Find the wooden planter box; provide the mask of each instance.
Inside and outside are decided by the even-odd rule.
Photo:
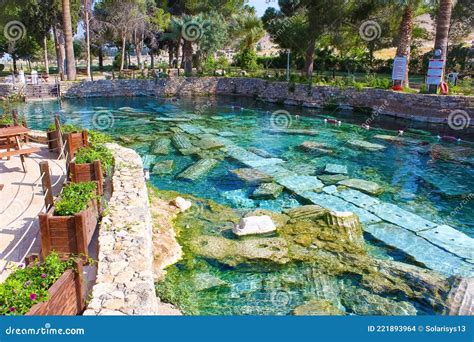
[[[85,290],[82,265],[78,263],[77,268],[77,272],[70,269],[66,270],[56,282],[52,285],[48,291],[49,295],[48,301],[35,304],[25,315],[27,316],[38,315],[81,315],[85,308]]]
[[[93,181],[97,181],[97,190],[99,195],[103,195],[103,173],[100,160],[97,160],[92,163],[82,164],[77,164],[74,162],[69,163],[70,180],[75,183],[80,183]]]
[[[88,255],[88,247],[96,228],[99,216],[99,206],[97,201],[94,200],[89,203],[88,208],[73,216],[54,216],[54,205],[49,209],[47,213],[43,213],[39,214],[39,218],[41,237],[42,254],[44,258],[53,251],[66,258],[72,255]]]
[[[83,147],[89,146],[88,138],[88,134],[86,130],[81,132],[73,133],[68,133],[64,135],[64,140],[67,145],[66,152],[67,150],[68,156],[67,160],[72,160],[77,150]]]

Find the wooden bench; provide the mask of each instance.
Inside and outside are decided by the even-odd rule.
[[[32,153],[40,152],[40,148],[34,147],[30,147],[32,148],[25,148],[17,150],[12,150],[4,152],[0,152],[0,158],[9,157],[19,155],[21,160],[23,169],[26,174],[26,172],[25,161],[24,156]]]

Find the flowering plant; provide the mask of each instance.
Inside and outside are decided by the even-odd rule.
[[[74,267],[74,259],[69,259],[64,261],[60,259],[57,253],[53,253],[46,257],[44,263],[40,263],[36,261],[27,266],[20,264],[8,277],[0,286],[0,315],[21,315],[27,313],[34,304],[48,300],[48,290],[66,270]]]

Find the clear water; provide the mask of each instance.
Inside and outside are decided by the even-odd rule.
[[[384,201],[393,203],[434,222],[446,223],[474,238],[474,203],[470,194],[474,186],[474,149],[470,143],[444,143],[435,138],[437,134],[443,134],[438,127],[419,127],[412,123],[379,116],[371,124],[372,130],[361,129],[359,125],[367,119],[368,115],[346,111],[309,110],[261,103],[247,98],[220,97],[216,98],[184,98],[177,100],[144,98],[102,98],[63,101],[61,110],[57,102],[25,104],[20,110],[27,118],[31,128],[44,129],[52,122],[53,114],[60,111],[63,122],[71,123],[88,128],[102,128],[117,139],[136,138],[130,146],[144,156],[150,153],[150,136],[157,136],[176,124],[154,119],[170,117],[193,118],[188,124],[197,125],[213,130],[236,133],[230,139],[241,147],[262,149],[286,161],[284,166],[300,174],[319,175],[327,163],[347,165],[350,177],[375,181],[386,190],[380,197]],[[290,314],[295,307],[315,298],[324,298],[351,314],[384,314],[383,309],[355,303],[361,289],[356,279],[315,275],[314,265],[294,263],[278,268],[231,268],[196,257],[185,249],[186,258],[168,271],[167,283],[172,286],[176,300],[186,314],[260,314],[283,315]],[[244,197],[250,195],[255,188],[243,182],[229,171],[243,166],[228,159],[223,160],[206,176],[194,182],[179,180],[174,177],[195,162],[194,157],[180,155],[172,146],[168,156],[158,156],[156,161],[172,159],[176,164],[173,173],[166,176],[151,176],[151,183],[161,190],[173,190],[207,199],[239,209],[263,208],[279,211],[283,208],[299,205],[296,199],[284,192],[277,200],[257,201],[238,201],[227,192],[241,190]],[[368,238],[369,253],[375,257],[409,261],[403,254]],[[305,141],[323,142],[337,153],[326,156],[314,157],[296,148]],[[227,284],[198,292],[193,280],[202,275],[216,276]],[[268,134],[265,129],[279,128],[282,124],[294,129],[309,129],[319,131],[316,136]],[[405,137],[413,140],[411,144],[396,144],[373,138],[377,134],[393,134],[399,129],[405,130]],[[384,151],[372,152],[351,148],[347,141],[355,139],[364,140],[386,146]],[[417,302],[411,302],[419,314],[432,314],[434,309]],[[324,123],[324,117],[334,117],[342,121],[341,127]],[[98,123],[95,116],[100,110],[113,114],[113,120],[108,116]],[[201,234],[227,234],[209,226],[200,231]],[[275,121],[274,110],[286,109],[290,114]],[[180,237],[184,242],[192,234],[189,230]],[[401,303],[407,299],[390,296],[391,300]],[[124,111],[123,107],[132,107],[134,112]],[[242,106],[243,111],[232,106]]]

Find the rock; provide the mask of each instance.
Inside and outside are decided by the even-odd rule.
[[[297,147],[301,150],[304,151],[309,152],[312,154],[321,155],[334,153],[334,151],[330,149],[329,150],[325,144],[324,144],[311,141],[306,141]]]
[[[310,191],[317,190],[321,189],[324,185],[316,176],[289,176],[285,177],[276,179],[276,182],[293,192],[298,193],[306,191]]]
[[[310,220],[323,218],[330,211],[317,205],[305,205],[294,208],[283,210],[284,214],[288,215],[291,219],[296,220],[301,220],[310,219]]]
[[[348,141],[348,144],[353,147],[365,149],[366,150],[375,152],[376,151],[380,151],[385,149],[386,147],[382,145],[378,144],[370,143],[366,141],[360,140],[352,140]]]
[[[277,134],[297,135],[303,135],[314,136],[318,134],[318,131],[305,129],[264,129],[263,131],[264,133]]]
[[[171,141],[167,138],[162,138],[157,140],[151,145],[150,152],[155,155],[168,155],[170,151],[170,149],[169,151]]]
[[[166,160],[157,163],[153,166],[152,173],[153,174],[163,175],[166,174],[170,174],[173,172],[174,166],[174,161],[172,160]]]
[[[251,197],[255,199],[275,199],[280,195],[283,190],[283,186],[273,183],[263,183],[254,191]]]
[[[422,237],[429,241],[433,244],[438,246],[462,258],[469,259],[474,259],[474,239],[459,231],[447,225],[440,225],[435,228],[419,232],[416,234]]]
[[[193,146],[191,143],[189,138],[184,134],[180,133],[177,133],[173,135],[172,140],[173,145],[179,150],[183,150],[181,149],[187,150],[193,147]]]
[[[251,168],[242,168],[240,169],[232,170],[231,172],[245,182],[253,184],[258,183],[270,182],[272,181],[272,177],[258,170]]]
[[[201,149],[197,147],[191,147],[187,149],[179,149],[179,152],[183,155],[185,156],[197,154],[201,151]]]
[[[325,173],[334,174],[347,174],[348,172],[347,166],[343,165],[335,164],[327,164],[324,171]]]
[[[281,238],[252,238],[241,240],[232,240],[221,237],[213,236],[198,236],[190,242],[190,248],[196,254],[202,257],[215,260],[223,264],[234,267],[240,264],[267,262],[277,264],[285,264],[289,262],[287,242]]]
[[[237,189],[239,190],[235,190],[225,191],[221,193],[221,196],[232,203],[235,207],[240,208],[254,208],[255,204],[253,200],[247,197],[247,195],[245,191],[241,189]]]
[[[341,185],[361,191],[371,195],[380,195],[384,191],[382,187],[376,183],[375,182],[359,179],[348,179],[346,180],[342,180],[336,184]]]
[[[262,234],[272,232],[276,230],[276,227],[272,220],[270,216],[264,215],[262,216],[255,216],[245,217],[241,219],[238,225],[233,228],[233,233],[239,236],[257,234]]]
[[[219,278],[211,274],[207,273],[198,273],[194,278],[194,289],[197,291],[202,291],[212,289],[217,287],[226,286],[227,286],[227,283]]]
[[[383,140],[391,142],[402,143],[406,142],[405,141],[405,138],[398,136],[385,135],[379,134],[381,135],[375,135],[374,138]]]
[[[202,138],[196,142],[196,146],[204,150],[210,150],[219,149],[225,146],[224,145],[224,144],[215,139],[209,138]]]
[[[343,236],[349,241],[356,245],[364,245],[363,231],[359,219],[357,215],[351,212],[345,212],[331,211],[326,217],[329,225],[335,229]]]
[[[192,202],[183,198],[178,196],[172,203],[174,205],[178,208],[179,208],[181,212],[183,212],[190,208],[192,206]]]
[[[348,176],[343,174],[330,174],[326,175],[319,175],[318,178],[324,183],[328,185],[332,185],[336,184],[341,181],[344,180],[348,179]]]
[[[246,214],[245,217],[258,216],[265,216],[265,215],[270,217],[277,228],[280,227],[284,226],[289,221],[289,217],[287,215],[276,212],[271,210],[263,209],[256,209]]]
[[[275,156],[268,152],[262,149],[257,148],[253,147],[251,147],[247,149],[249,151],[256,154],[257,155],[264,158],[275,158]]]
[[[325,316],[342,315],[346,314],[334,305],[334,304],[327,300],[321,299],[314,299],[310,301],[297,307],[293,311],[293,315],[300,316]]]
[[[366,290],[360,288],[350,287],[352,290],[342,293],[342,304],[352,312],[358,315],[379,315],[388,316],[393,315],[416,315],[418,310],[410,303],[397,301],[374,294],[371,293]]]
[[[177,178],[179,178],[193,181],[196,180],[201,177],[212,169],[220,163],[216,160],[212,159],[202,159],[197,162],[189,167],[178,175]]]
[[[228,131],[225,131],[221,132],[217,132],[217,136],[218,135],[221,137],[233,137],[237,136],[237,134],[233,132]],[[216,119],[216,117],[213,117],[213,119]]]
[[[457,280],[453,287],[452,287],[448,296],[447,305],[447,314],[451,315],[474,316],[474,278],[462,278]]]

